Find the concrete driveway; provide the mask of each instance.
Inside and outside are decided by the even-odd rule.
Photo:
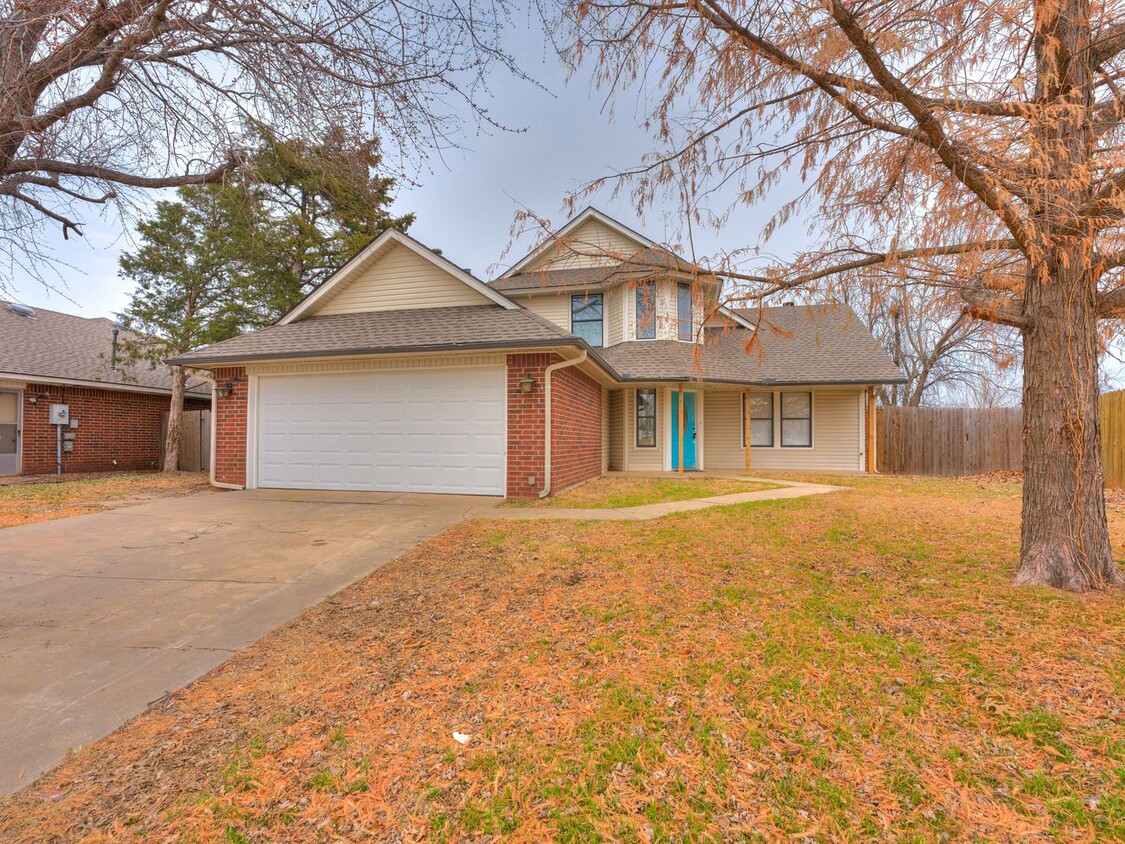
[[[182,687],[283,622],[467,515],[498,500],[455,496],[247,491],[205,494],[144,504],[119,510],[0,530],[0,779],[0,794],[17,790],[60,761],[69,748],[99,739],[169,692]]]

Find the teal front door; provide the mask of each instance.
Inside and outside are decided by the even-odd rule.
[[[672,421],[672,469],[680,469],[680,430],[681,414],[683,418],[683,429],[684,433],[682,447],[684,470],[697,468],[697,453],[696,394],[691,392],[673,392],[671,405]],[[682,394],[683,400],[683,413],[680,412],[680,398]]]

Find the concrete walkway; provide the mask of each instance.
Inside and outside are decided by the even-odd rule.
[[[823,494],[848,489],[847,487],[739,476],[739,480],[773,484],[779,488],[677,501],[666,502],[623,508],[556,508],[548,506],[540,507],[502,507],[479,511],[469,510],[467,517],[519,520],[541,520],[545,519],[610,521],[647,520],[681,512],[696,511],[718,506],[726,506],[758,501],[791,499]]]
[[[499,500],[460,496],[247,491],[208,493],[0,530],[0,769],[0,794],[17,790],[62,759],[68,749],[101,738],[171,691],[181,688],[282,623],[463,518],[469,510],[482,515]]]

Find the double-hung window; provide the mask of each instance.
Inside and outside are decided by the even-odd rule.
[[[688,283],[677,283],[677,315],[678,339],[682,341],[693,341],[695,337],[695,327],[693,317],[693,304],[692,285]]]
[[[781,392],[781,447],[812,447],[812,403],[811,392]]]
[[[636,418],[635,422],[636,432],[635,442],[638,448],[655,448],[657,443],[656,436],[656,389],[636,389]]]
[[[743,440],[745,445],[746,438],[745,421],[748,416],[750,429],[749,436],[749,442],[752,447],[772,447],[774,443],[774,408],[773,393],[757,393],[743,394],[743,415],[744,421]]]
[[[602,294],[583,294],[571,296],[571,327],[572,333],[583,339],[592,347],[601,347],[603,343],[603,321],[604,317],[603,298]]]
[[[639,340],[656,339],[656,285],[651,283],[642,283],[635,286],[635,337]]]

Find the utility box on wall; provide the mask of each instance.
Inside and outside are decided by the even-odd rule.
[[[65,404],[51,404],[49,409],[50,415],[50,424],[55,425],[69,425],[69,405]]]

